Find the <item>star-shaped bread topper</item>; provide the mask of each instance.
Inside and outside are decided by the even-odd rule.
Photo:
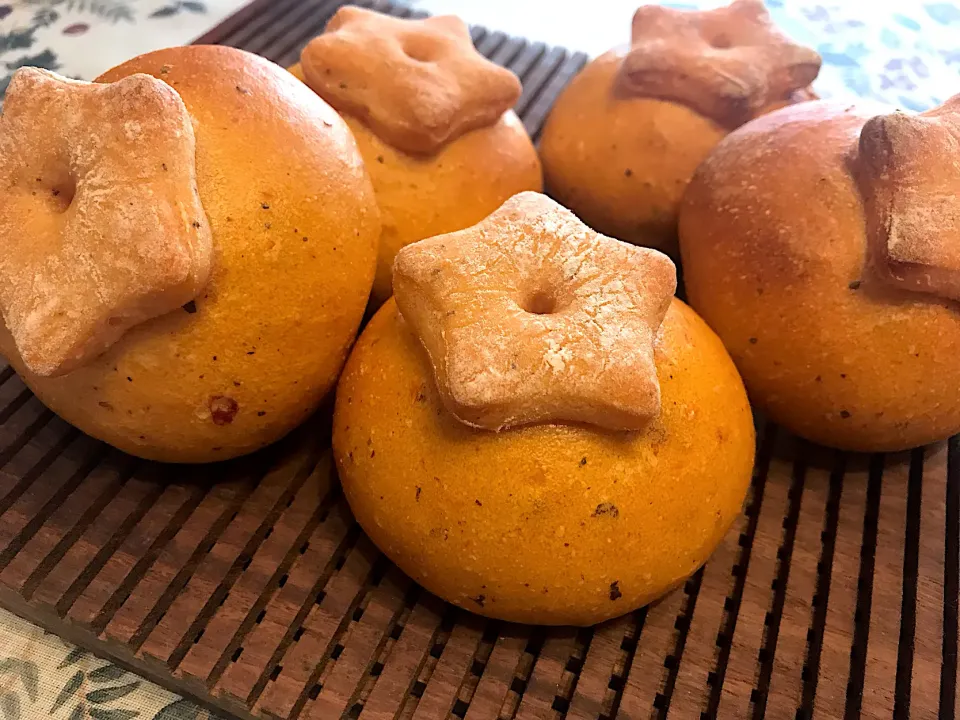
[[[867,253],[868,277],[873,276],[894,287],[960,300],[960,123],[960,95],[956,95],[939,107],[919,115],[897,112],[872,118],[864,125],[859,138],[858,178],[867,221]]]
[[[756,116],[765,106],[788,98],[796,91],[807,87],[817,76],[821,63],[820,56],[813,50],[793,43],[774,26],[762,0],[736,0],[728,6],[708,11],[683,11],[655,5],[640,6],[633,17],[631,47],[624,58],[618,84],[627,94],[647,96],[681,103],[727,127],[737,127]]]
[[[420,339],[432,363],[439,392],[450,413],[468,425],[493,430],[540,422],[577,422],[618,430],[639,430],[660,413],[660,391],[654,359],[654,341],[676,288],[676,269],[668,257],[654,250],[637,247],[596,233],[565,208],[541,194],[526,191],[509,199],[495,212],[473,227],[418,242],[401,249],[394,266],[394,290],[398,309]]]
[[[440,16],[417,20],[399,19],[348,5],[337,11],[322,34],[310,42],[302,52],[301,63],[307,84],[337,110],[356,117],[368,125],[381,139],[407,153],[434,153],[450,141],[471,130],[491,125],[516,103],[522,89],[518,78],[511,72],[486,59],[474,49],[467,26],[456,16]]]
[[[0,204],[0,310],[26,367],[36,375],[61,375],[97,356],[138,323],[181,307],[199,293],[210,273],[212,249],[210,229],[196,188],[194,135],[190,118],[178,93],[166,83],[146,75],[134,75],[109,85],[67,80],[43,69],[18,69],[9,86],[0,123],[0,181],[4,190]]]

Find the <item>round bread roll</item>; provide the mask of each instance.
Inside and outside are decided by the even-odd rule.
[[[676,254],[676,216],[678,204],[695,169],[727,132],[720,124],[681,104],[648,97],[618,97],[614,89],[625,52],[613,50],[591,61],[570,83],[555,103],[546,123],[539,147],[548,192],[577,213],[588,225],[622,240]]]
[[[817,53],[789,42],[772,24],[761,0],[736,0],[729,7],[706,11],[683,11],[652,5],[641,6],[634,16],[631,46],[608,52],[589,63],[564,90],[547,119],[539,147],[548,192],[598,230],[627,242],[654,247],[676,257],[677,208],[696,167],[728,131],[774,107],[811,98],[812,94],[805,89],[818,73],[820,61]]]
[[[752,416],[741,381],[720,341],[689,307],[671,297],[664,256],[605,238],[590,247],[606,268],[595,277],[601,285],[627,267],[644,284],[640,303],[621,315],[617,297],[607,296],[609,314],[588,309],[598,287],[586,282],[572,300],[565,297],[563,281],[537,283],[551,267],[567,267],[583,246],[530,256],[517,285],[508,280],[516,270],[501,265],[476,281],[468,280],[470,258],[489,259],[473,250],[500,233],[504,253],[518,242],[511,228],[543,233],[534,243],[557,245],[556,240],[580,223],[549,208],[534,216],[514,199],[498,212],[502,224],[480,223],[486,237],[456,233],[411,245],[397,256],[396,297],[379,310],[357,341],[338,387],[332,444],[345,494],[361,527],[392,561],[431,592],[472,612],[522,623],[589,625],[634,610],[674,588],[704,563],[740,512],[750,479],[754,452]],[[490,285],[477,304],[445,291],[465,281]],[[476,372],[470,352],[455,344],[476,338],[473,355],[493,367],[493,376]],[[634,333],[634,322],[651,308],[655,309],[654,334]],[[585,308],[600,337],[579,336],[576,327]],[[483,313],[519,291],[519,305],[490,317]],[[547,331],[547,356],[523,329],[545,327]],[[625,380],[623,363],[650,361],[637,379]],[[553,291],[557,306],[550,312],[547,291]],[[645,336],[629,349],[616,344]],[[456,379],[463,374],[474,379],[463,385]],[[530,218],[517,220],[518,208]]]
[[[862,128],[876,111],[819,102],[784,109],[750,123],[724,139],[697,172],[686,195],[680,215],[680,234],[685,283],[690,302],[723,340],[742,373],[754,404],[795,433],[825,445],[857,451],[894,451],[926,444],[960,432],[960,312],[949,298],[900,286],[909,276],[886,278],[868,261],[871,233],[897,226],[905,249],[912,222],[884,223],[864,198],[872,197],[877,178],[894,178],[901,167],[873,169],[876,147],[891,142]],[[905,150],[905,160],[925,166],[890,203],[942,196],[942,191],[927,191],[921,183],[955,155],[949,147],[936,152],[923,146]],[[927,218],[919,226],[925,242],[934,237],[949,237],[949,211],[941,209],[899,214],[899,218]],[[872,125],[921,120],[901,114],[870,120]],[[909,262],[928,279],[932,271],[916,255]]]
[[[180,307],[134,326],[102,353],[63,375],[44,376],[27,369],[9,332],[0,333],[2,351],[43,403],[83,431],[136,456],[170,462],[206,462],[248,453],[281,437],[309,416],[335,383],[364,312],[372,282],[380,227],[374,194],[355,143],[346,125],[328,105],[279,67],[259,57],[227,47],[192,46],[151,52],[106,72],[98,83],[142,82],[166,87],[136,72],[164,80],[183,100],[195,137],[196,186],[205,216],[194,221],[195,228],[208,225],[213,244],[207,282]],[[157,151],[152,139],[139,139],[139,152],[165,173],[171,160]],[[108,112],[127,113],[126,96],[122,94]],[[136,137],[141,125],[127,120],[124,130]]]
[[[378,305],[391,295],[391,267],[399,248],[421,239],[465,228],[481,220],[517,192],[542,189],[541,163],[525,129],[511,108],[520,94],[520,82],[511,72],[483,58],[473,47],[467,27],[458,17],[445,16],[416,20],[403,20],[348,6],[337,11],[324,32],[304,49],[301,62],[290,70],[341,112],[354,134],[372,180],[381,213],[382,233],[372,303]]]

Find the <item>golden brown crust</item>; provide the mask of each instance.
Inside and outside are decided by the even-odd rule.
[[[512,198],[480,224],[465,230],[421,241],[400,250],[394,268],[394,291],[400,311],[420,338],[432,362],[441,395],[452,414],[466,424],[492,430],[545,421],[581,422],[617,430],[639,430],[659,413],[660,393],[653,358],[653,341],[676,288],[676,271],[670,259],[655,251],[635,247],[595,233],[564,208],[543,195],[527,191]]]
[[[686,186],[697,167],[727,132],[722,126],[682,104],[645,97],[624,97],[613,92],[623,55],[612,50],[589,63],[564,90],[548,117],[539,146],[547,191],[595,230],[634,244],[655,247],[675,257],[677,253],[676,228],[677,209]]]
[[[897,112],[871,118],[864,126],[859,139],[858,177],[865,204],[867,224],[867,261],[873,276],[896,288],[934,294],[960,301],[960,168],[955,160],[960,143],[960,96],[955,96],[938,108],[916,116]]]
[[[207,462],[250,452],[283,436],[310,415],[334,384],[362,318],[373,277],[380,226],[373,191],[349,129],[335,111],[283,69],[255,55],[224,46],[187,46],[157,51],[132,59],[98,79],[109,83],[137,73],[147,73],[165,81],[179,93],[192,118],[196,137],[197,183],[213,234],[214,256],[211,277],[201,294],[188,306],[136,326],[101,356],[63,377],[41,378],[26,372],[8,337],[0,331],[0,347],[42,402],[83,431],[134,455],[170,462]]]
[[[857,142],[863,125],[877,110],[816,101],[797,105],[755,120],[725,138],[697,172],[685,196],[680,216],[680,232],[685,284],[691,303],[722,339],[739,367],[756,406],[792,431],[825,445],[863,451],[897,451],[938,440],[960,431],[960,319],[954,303],[918,293],[900,292],[863,275],[867,243],[864,208],[855,175]]]
[[[45,70],[24,68],[15,73],[8,90],[0,127],[0,181],[6,193],[0,207],[0,237],[5,247],[0,259],[0,309],[25,365],[38,376],[62,375],[101,354],[133,326],[181,307],[201,292],[211,270],[212,243],[209,225],[197,191],[193,126],[180,96],[166,83],[141,74],[107,85],[67,80]]]
[[[735,0],[729,6],[709,11],[682,11],[656,5],[645,5],[638,8],[633,19],[631,48],[624,59],[619,78],[620,89],[627,94],[648,96],[682,103],[729,127],[737,127],[757,115],[764,107],[808,86],[817,77],[821,61],[817,52],[792,42],[776,28],[761,0]]]
[[[391,300],[370,321],[354,348],[338,386],[333,431],[334,454],[346,498],[363,529],[393,562],[428,590],[474,613],[525,623],[591,625],[653,601],[703,564],[739,514],[750,480],[754,449],[753,419],[740,378],[718,338],[692,310],[674,298],[661,326],[654,354],[663,395],[661,415],[640,433],[612,433],[579,425],[535,424],[497,434],[467,427],[447,413],[432,380],[430,364]]]
[[[364,159],[376,193],[382,224],[377,270],[370,302],[376,307],[392,295],[392,267],[397,252],[406,245],[425,238],[463,229],[479,222],[512,196],[526,190],[542,191],[541,167],[537,153],[522,123],[513,111],[508,111],[492,126],[469,132],[444,146],[438,153],[429,156],[408,154],[383,141],[358,119],[348,116],[343,117],[353,133]]]
[[[310,42],[301,54],[302,71],[308,85],[339,111],[360,118],[383,138],[401,150],[413,153],[433,153],[465,132],[495,123],[516,102],[522,88],[515,74],[487,60],[474,49],[467,26],[455,16],[440,16],[417,20],[399,19],[349,5],[338,10],[328,24],[323,34]]]

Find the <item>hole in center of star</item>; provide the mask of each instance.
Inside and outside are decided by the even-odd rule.
[[[552,293],[544,291],[536,291],[525,298],[521,306],[527,313],[542,315],[548,315],[556,313],[559,310],[557,297]]]

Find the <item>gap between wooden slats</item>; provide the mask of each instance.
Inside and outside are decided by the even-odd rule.
[[[273,673],[282,671],[279,665],[287,648],[299,631],[303,621],[314,606],[318,597],[337,568],[337,564],[353,546],[358,536],[358,530],[341,496],[328,515],[311,535],[305,552],[296,559],[288,574],[288,581],[268,602],[266,606],[255,618],[255,625],[244,639],[242,655],[234,662],[230,663],[216,687],[216,692],[220,695],[251,703],[258,699]]]
[[[452,708],[461,684],[469,670],[483,633],[484,621],[477,617],[459,613],[457,617],[458,621],[445,645],[431,677],[413,715],[416,720],[437,720],[447,717]]]
[[[492,720],[498,718],[518,668],[519,662],[530,639],[531,627],[508,625],[502,628],[472,697],[465,720]]]
[[[140,651],[143,656],[163,663],[173,670],[187,653],[197,634],[204,632],[206,621],[218,608],[220,599],[224,597],[242,570],[243,562],[254,554],[262,542],[264,536],[293,498],[312,470],[316,460],[316,452],[301,446],[285,457],[258,482],[250,495],[224,528],[211,538],[213,545],[199,560],[184,585],[142,645]]]
[[[777,574],[777,555],[783,537],[789,502],[788,496],[793,477],[792,452],[795,448],[796,440],[784,432],[779,432],[775,440],[774,450],[765,484],[755,534],[752,542],[749,565],[745,568],[746,578],[725,675],[718,712],[720,718],[740,719],[749,717],[752,712],[752,693],[759,677],[759,656],[766,632],[766,620],[773,603],[774,584]]]
[[[827,503],[829,498],[833,455],[829,452],[804,444],[799,451],[809,459],[800,487],[795,485],[797,496],[791,499],[792,511],[796,513],[795,535],[789,557],[781,557],[780,583],[786,581],[785,588],[781,583],[779,590],[783,593],[782,604],[777,622],[777,640],[775,649],[767,646],[769,675],[765,707],[766,717],[770,719],[794,720],[803,698],[803,671],[813,619],[813,602],[817,587],[817,566],[821,559],[822,543]]]
[[[344,712],[358,699],[355,695],[362,677],[372,664],[382,643],[386,641],[390,628],[403,608],[405,596],[409,592],[411,581],[395,567],[391,567],[383,581],[373,592],[359,620],[351,625],[346,633],[340,640],[343,649],[328,677],[324,679],[322,691],[313,703],[308,703],[301,716],[307,720],[323,720],[329,717],[335,717]]]
[[[639,638],[639,643],[626,679],[626,683],[620,705],[620,713],[627,718],[645,718],[658,713],[657,704],[663,702],[661,692],[665,688],[670,671],[667,664],[677,644],[678,631],[676,627],[676,619],[680,616],[687,599],[686,593],[681,589],[677,589],[647,608]]]
[[[257,616],[281,581],[285,584],[288,579],[287,573],[316,524],[331,491],[332,481],[331,462],[329,456],[318,464],[270,530],[262,544],[241,569],[241,574],[220,607],[205,625],[202,638],[190,648],[180,667],[180,672],[185,676],[194,678],[212,686],[219,678],[233,654],[243,652],[243,638],[253,625]]]
[[[943,602],[944,544],[941,538],[945,529],[947,477],[947,443],[943,442],[923,449],[922,481],[916,483],[911,475],[910,492],[919,494],[917,507],[919,522],[916,586],[916,601],[909,714],[912,718],[937,717],[939,706],[941,658],[943,635]]]
[[[869,474],[867,456],[851,455],[842,482],[835,548],[830,574],[830,584],[814,707],[814,717],[820,720],[832,720],[844,716],[849,677],[851,646],[855,628],[855,617],[860,559]]]
[[[960,693],[958,689],[958,645],[960,641],[960,624],[958,620],[958,602],[960,598],[960,436],[949,439],[947,470],[948,476],[945,539],[944,602],[944,632],[942,656],[940,710],[940,717],[950,720],[960,717]]]
[[[385,659],[383,668],[364,707],[361,719],[366,720],[393,720],[411,689],[431,649],[434,636],[439,626],[445,607],[439,599],[422,592],[420,597],[395,644]]]
[[[169,607],[189,577],[194,565],[206,554],[213,540],[230,520],[252,489],[249,479],[243,478],[232,482],[215,484],[179,527],[169,529],[175,532],[149,566],[138,565],[123,568],[121,577],[126,578],[128,570],[136,570],[144,575],[129,574],[134,585],[125,589],[131,593],[124,599],[122,586],[112,585],[117,589],[103,606],[95,609],[96,616],[91,623],[97,628],[104,628],[104,634],[111,640],[138,648]],[[71,613],[71,617],[77,617],[82,610],[85,615],[94,607],[89,608],[78,600]]]
[[[871,617],[874,611],[873,592],[876,564],[876,552],[884,467],[884,455],[876,454],[870,458],[869,476],[857,589],[857,605],[850,663],[850,673],[846,697],[846,716],[853,717],[860,716],[863,707],[865,675],[867,670],[869,636]],[[889,611],[899,614],[895,608]],[[895,643],[896,633],[891,639]]]
[[[169,540],[203,498],[206,488],[172,485],[167,487],[133,527],[125,540],[108,556],[99,554],[57,602],[57,610],[62,616],[68,613],[72,621],[84,626],[92,626],[98,617],[106,619],[112,614]],[[111,598],[115,598],[115,607],[111,605]]]
[[[59,562],[68,548],[73,545],[82,532],[93,523],[112,498],[116,496],[136,465],[134,459],[114,451],[87,475],[80,484],[47,515],[37,519],[42,522],[31,538],[22,543],[8,565],[0,575],[0,580],[18,590],[26,599],[31,596],[34,588]]]
[[[723,630],[727,600],[733,593],[735,582],[734,569],[740,560],[742,549],[740,539],[747,532],[748,518],[742,513],[736,520],[721,544],[708,561],[704,569],[696,608],[690,624],[684,657],[679,669],[670,705],[668,718],[698,717],[706,709],[708,701],[719,653],[717,639]]]
[[[594,628],[594,632],[566,717],[570,720],[586,720],[596,718],[610,709],[604,703],[616,660],[621,656],[621,644],[631,627],[636,625],[636,617],[631,614],[607,622]]]
[[[86,522],[78,522],[82,534],[65,547],[58,547],[48,556],[48,560],[59,558],[47,574],[41,574],[42,564],[24,584],[23,593],[25,598],[43,606],[53,606],[57,615],[62,616],[71,601],[69,597],[70,589],[79,587],[83,576],[92,577],[108,560],[161,495],[164,489],[160,483],[150,481],[136,475],[128,479],[96,517],[85,518]]]
[[[536,660],[529,680],[520,702],[515,720],[551,720],[557,713],[553,710],[553,702],[562,689],[561,682],[567,664],[577,644],[577,631],[573,628],[553,628],[548,631],[547,636]]]
[[[359,602],[375,561],[379,559],[379,553],[366,536],[362,536],[350,552],[343,567],[331,578],[324,589],[325,595],[320,604],[312,607],[302,626],[299,640],[288,647],[280,664],[284,668],[275,681],[267,686],[254,710],[285,719],[300,710],[309,699],[316,699],[321,689],[316,684],[322,670],[331,657],[337,640],[350,622],[350,615]]]

